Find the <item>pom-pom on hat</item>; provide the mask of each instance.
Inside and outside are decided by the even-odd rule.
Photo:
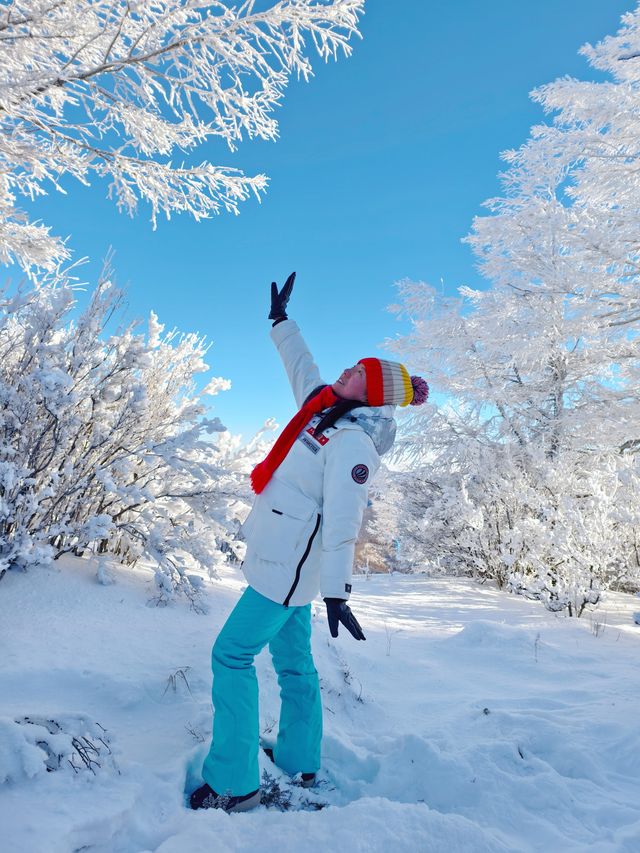
[[[404,406],[409,405],[420,405],[428,399],[429,390],[427,382],[420,376],[410,376],[404,365],[400,363],[376,358],[364,358],[359,361],[365,368],[367,384],[367,401],[369,406],[378,406],[389,404]]]

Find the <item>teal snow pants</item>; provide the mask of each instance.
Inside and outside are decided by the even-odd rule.
[[[203,779],[219,794],[242,796],[260,787],[258,686],[253,659],[268,643],[280,689],[281,705],[278,738],[274,749],[274,762],[287,773],[316,772],[320,766],[320,749],[322,734],[322,710],[318,677],[312,657],[310,642],[311,630],[310,605],[285,607],[265,597],[248,587],[225,623],[214,645],[212,652],[214,722],[212,744],[203,766]]]

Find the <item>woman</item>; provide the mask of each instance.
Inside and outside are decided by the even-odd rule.
[[[394,405],[421,404],[428,396],[427,382],[418,377],[410,377],[403,365],[370,357],[345,370],[333,385],[325,385],[295,322],[287,319],[286,308],[296,275],[292,272],[281,291],[272,283],[270,319],[274,320],[271,335],[279,351],[300,410],[289,423],[266,458],[252,471],[251,480],[257,498],[241,530],[248,544],[243,570],[249,585],[220,632],[212,651],[214,723],[212,745],[203,765],[204,784],[191,795],[191,808],[223,807],[227,812],[249,810],[260,803],[258,685],[252,660],[268,643],[280,685],[281,711],[276,746],[265,751],[278,766],[292,775],[302,772],[302,785],[312,786],[320,763],[322,716],[320,689],[310,647],[310,603],[320,590],[325,601],[331,637],[337,637],[340,622],[357,641],[367,639],[348,605],[355,544],[368,500],[368,485],[395,436]]]

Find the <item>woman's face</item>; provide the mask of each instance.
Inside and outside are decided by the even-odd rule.
[[[363,364],[357,364],[352,367],[344,370],[341,375],[332,387],[337,396],[344,399],[355,400],[366,402],[367,398],[366,393],[366,373]]]

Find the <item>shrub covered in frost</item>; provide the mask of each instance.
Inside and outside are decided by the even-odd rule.
[[[234,515],[242,514],[240,482],[252,456],[230,439],[216,442],[225,429],[217,418],[207,418],[203,397],[230,386],[225,380],[214,379],[200,392],[196,391],[195,377],[208,369],[204,361],[208,345],[199,335],[165,331],[152,313],[145,333],[133,325],[108,333],[122,296],[106,273],[101,279],[83,312],[77,310],[74,287],[68,279],[56,277],[42,281],[32,289],[3,299],[0,305],[0,399],[2,410],[0,441],[0,570],[53,560],[67,552],[81,553],[86,549],[112,554],[129,565],[144,556],[155,562],[159,601],[165,601],[178,589],[193,598],[195,589],[188,576],[193,566],[212,571],[215,562],[235,552]]]

